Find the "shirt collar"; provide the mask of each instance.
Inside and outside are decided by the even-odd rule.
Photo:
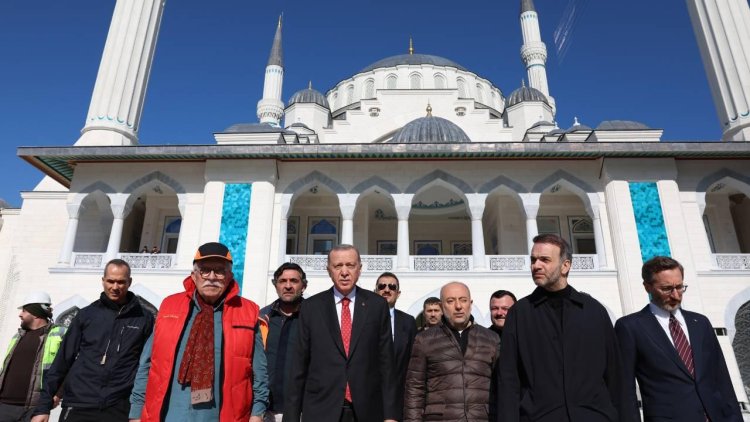
[[[658,317],[669,319],[670,315],[674,314],[677,319],[681,321],[683,320],[680,308],[679,307],[673,312],[668,311],[658,306],[652,302],[649,302],[649,309],[651,313]]]
[[[333,291],[335,302],[335,303],[339,303],[345,296],[334,287],[333,286]],[[355,299],[356,295],[357,287],[355,286],[354,288],[346,297],[353,301]]]

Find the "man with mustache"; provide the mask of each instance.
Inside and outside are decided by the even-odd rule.
[[[265,345],[268,364],[269,395],[269,404],[265,419],[269,422],[278,422],[282,420],[285,402],[284,397],[285,380],[288,375],[293,357],[292,352],[297,341],[299,316],[299,310],[303,300],[302,296],[307,286],[306,274],[298,264],[288,262],[283,264],[274,272],[272,283],[276,290],[279,299],[260,310],[260,316],[268,323],[268,331]]]
[[[625,400],[625,385],[617,343],[611,321],[605,308],[588,294],[579,292],[569,285],[567,281],[572,261],[571,248],[565,240],[553,233],[535,236],[530,256],[532,278],[537,287],[532,294],[520,300],[509,311],[504,327],[499,363],[496,402],[497,422],[531,421],[548,422],[611,422],[629,420],[622,408]]]
[[[268,395],[266,365],[258,306],[253,302],[240,296],[239,287],[233,276],[233,258],[228,248],[222,243],[210,242],[200,246],[194,256],[192,273],[183,280],[184,291],[165,298],[160,307],[153,335],[148,339],[140,358],[140,364],[131,396],[130,420],[171,422],[234,421],[261,422],[266,409]]]
[[[418,331],[422,331],[438,325],[443,315],[442,309],[440,303],[440,299],[436,297],[429,297],[424,301],[423,306],[423,324]]]
[[[684,272],[682,265],[671,257],[657,256],[646,262],[642,268],[643,285],[650,298],[650,303],[640,311],[619,319],[615,327],[623,355],[624,371],[629,397],[626,407],[635,421],[640,418],[637,402],[635,380],[637,379],[643,404],[643,414],[646,421],[654,421],[667,419],[688,422],[723,421],[742,421],[742,416],[721,349],[710,321],[703,315],[682,309],[681,303],[688,286],[683,282]]]
[[[414,339],[417,333],[416,322],[412,316],[402,311],[395,309],[396,302],[400,295],[400,282],[396,275],[390,272],[385,272],[378,277],[376,282],[375,291],[387,301],[389,307],[391,327],[394,345],[394,370],[396,378],[397,400],[396,404],[399,409],[403,407],[404,386],[407,369]]]
[[[514,294],[506,290],[498,290],[491,295],[489,306],[490,308],[491,326],[488,328],[501,337],[507,314],[510,309],[517,301],[517,300]]]

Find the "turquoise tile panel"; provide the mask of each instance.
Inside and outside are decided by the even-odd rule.
[[[629,187],[636,223],[642,259],[644,262],[655,256],[670,256],[671,254],[663,216],[661,204],[656,182],[630,182]]]
[[[219,241],[227,246],[231,251],[233,258],[233,268],[234,276],[239,286],[241,292],[243,280],[249,219],[249,214],[251,199],[251,184],[226,184],[225,186],[221,222],[220,237]]]

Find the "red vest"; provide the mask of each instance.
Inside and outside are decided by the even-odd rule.
[[[258,320],[259,309],[256,304],[238,295],[239,289],[236,283],[233,283],[224,301],[222,313],[224,378],[221,388],[221,397],[215,399],[221,404],[220,413],[220,421],[247,421],[250,417],[253,398],[253,381],[252,360],[254,344],[255,326]],[[142,422],[159,421],[166,394],[169,388],[180,336],[186,323],[195,287],[193,280],[189,276],[183,281],[186,291],[166,297],[161,305],[156,319],[150,369],[146,389],[145,403],[141,417]]]

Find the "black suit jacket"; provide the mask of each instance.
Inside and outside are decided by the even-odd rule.
[[[353,324],[348,358],[345,353],[332,288],[311,297],[303,302],[300,309],[298,340],[296,345],[289,378],[286,384],[286,397],[283,422],[307,421],[326,422],[339,420],[347,382],[349,383],[354,410],[359,422],[381,422],[385,419],[401,419],[401,410],[397,409],[394,373],[393,369],[394,355],[389,310],[386,300],[374,293],[357,287],[353,310]]]
[[[394,342],[394,365],[396,381],[397,397],[397,405],[399,409],[403,409],[404,389],[407,369],[411,354],[412,347],[417,331],[415,318],[408,314],[399,310],[394,310],[394,334],[393,338]]]
[[[647,305],[643,310],[619,319],[615,327],[619,342],[624,366],[624,375],[628,383],[629,402],[627,408],[634,420],[639,420],[634,380],[637,379],[641,394],[645,421],[678,420],[682,422],[705,422],[704,411],[712,421],[742,421],[740,410],[723,355],[709,320],[702,314],[681,310],[686,322],[689,340],[693,353],[695,380],[691,376],[666,333],[659,324]]]

